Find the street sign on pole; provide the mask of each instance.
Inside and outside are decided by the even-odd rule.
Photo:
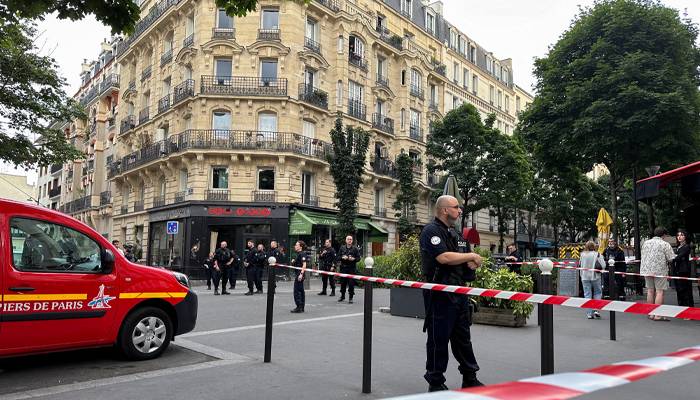
[[[167,233],[167,234],[174,235],[178,233],[179,224],[178,221],[167,221],[166,227]]]

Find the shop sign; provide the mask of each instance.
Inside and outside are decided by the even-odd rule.
[[[271,215],[273,211],[269,208],[259,207],[239,207],[235,208],[225,207],[208,207],[208,215],[219,216],[226,216],[249,217],[267,217]]]

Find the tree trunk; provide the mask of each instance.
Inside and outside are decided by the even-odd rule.
[[[613,224],[611,234],[617,239],[619,235],[619,228],[617,218],[618,211],[617,196],[617,181],[619,178],[614,172],[611,167],[610,174],[610,188],[611,208],[612,218]]]
[[[654,229],[656,228],[655,213],[652,197],[648,200],[648,220],[650,232],[650,235],[654,236],[653,235]]]

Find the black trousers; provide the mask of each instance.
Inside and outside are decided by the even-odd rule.
[[[205,275],[206,279],[207,287],[211,288],[212,278],[212,273],[213,267],[209,267],[211,268],[205,268]]]
[[[349,297],[353,297],[355,293],[354,290],[355,283],[354,279],[350,278],[344,278],[340,278],[340,286],[341,296],[345,296],[346,290],[349,292]],[[340,273],[353,274],[357,274],[354,268],[345,269],[341,267]]]
[[[303,309],[305,305],[305,301],[304,278],[300,281],[298,279],[298,274],[294,280],[293,293],[294,301],[297,308]]]
[[[262,278],[265,267],[263,266],[258,266],[257,268],[256,266],[255,285],[258,291],[263,291]]]
[[[694,307],[694,301],[692,291],[692,281],[677,279],[679,280],[674,280],[676,286],[677,298],[679,306],[683,306]],[[682,276],[689,277],[689,274],[677,275]]]
[[[456,302],[452,301],[447,293],[441,293],[424,290],[427,314],[425,324],[427,335],[426,350],[427,354],[425,379],[431,385],[442,385],[445,381],[444,373],[446,372],[449,358],[448,343],[451,344],[452,352],[459,365],[459,370],[462,375],[474,374],[479,368],[472,347],[470,328],[471,322],[471,312],[468,299],[460,299]]]
[[[221,268],[221,281],[222,291],[226,291],[227,287],[227,283],[230,282],[232,269],[229,265],[229,267],[225,267]]]
[[[329,282],[330,282],[330,286],[332,291],[335,291],[335,276],[331,275],[321,274],[322,283],[323,287],[322,291],[325,292],[327,291],[327,287]],[[322,272],[323,271],[330,271],[330,267],[321,267]]]
[[[216,269],[212,269],[212,279],[214,286],[215,290],[218,291],[220,280],[221,282],[222,275],[222,271],[217,271]]]
[[[252,265],[249,265],[249,266],[245,268],[246,272],[246,276],[247,284],[249,291],[252,292],[254,291],[254,288],[256,276],[256,267]]]
[[[231,267],[228,272],[228,278],[229,286],[231,289],[235,289],[237,279],[240,267],[236,266],[237,267]]]

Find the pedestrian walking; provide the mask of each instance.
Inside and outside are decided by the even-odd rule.
[[[296,308],[290,311],[293,313],[303,313],[305,305],[305,297],[304,284],[305,274],[309,257],[306,250],[306,246],[305,242],[300,240],[296,242],[294,248],[297,255],[292,265],[295,267],[301,268],[301,270],[293,270],[296,272],[293,289],[293,297],[295,302]]]
[[[319,268],[323,271],[335,272],[335,267],[336,253],[332,246],[332,243],[330,239],[325,239],[324,246],[319,256]],[[327,295],[327,287],[330,282],[331,291],[329,296],[335,296],[335,277],[332,275],[321,274],[322,284],[322,289],[317,295]]]
[[[212,277],[214,268],[214,253],[209,253],[208,257],[204,260],[203,265],[205,272],[206,281],[208,290],[211,290]],[[217,286],[217,290],[218,292],[218,288]]]
[[[641,258],[640,273],[645,274],[661,276],[662,277],[645,277],[645,285],[647,289],[647,303],[654,304],[662,305],[664,298],[664,291],[668,289],[669,283],[666,277],[668,274],[668,264],[676,257],[670,245],[661,238],[668,233],[663,227],[657,227],[654,231],[654,237],[644,242],[641,251]],[[668,321],[669,319],[665,317],[653,315],[649,315],[649,318],[658,321]]]
[[[230,271],[232,267],[233,259],[230,249],[228,249],[226,241],[222,241],[219,248],[215,250],[214,257],[218,266],[220,274],[222,291],[221,292],[222,295],[230,295],[230,293],[226,290],[228,282],[231,276]]]
[[[673,266],[672,275],[679,277],[690,277],[691,270],[690,261],[690,246],[688,242],[688,236],[686,230],[678,230],[676,237],[678,244],[676,252],[676,256],[673,261]],[[681,306],[694,307],[694,303],[692,291],[692,281],[679,279],[675,281],[677,294],[678,305]]]
[[[337,254],[337,258],[340,262],[340,272],[347,274],[356,274],[356,265],[360,257],[359,249],[353,245],[353,235],[347,235],[345,241],[345,245],[341,246]],[[345,300],[346,289],[349,294],[349,304],[353,304],[354,290],[355,283],[353,278],[340,278],[340,286],[341,295],[338,302],[341,302]]]
[[[423,290],[426,314],[424,329],[427,333],[426,352],[426,372],[424,377],[428,383],[430,392],[447,390],[444,373],[446,372],[449,358],[447,343],[451,344],[453,354],[459,365],[459,371],[462,375],[462,388],[484,385],[475,377],[479,367],[473,351],[470,328],[473,310],[468,296],[445,292]],[[435,219],[424,227],[420,235],[420,246],[423,274],[426,282],[449,285],[462,285],[467,281],[473,281],[476,277],[475,271],[481,264],[481,256],[470,251],[469,244],[454,230],[454,224],[461,217],[462,211],[458,201],[454,196],[444,195],[437,199],[434,212]]]
[[[580,255],[580,266],[581,268],[580,273],[584,294],[584,298],[589,299],[602,299],[601,274],[598,270],[605,270],[605,260],[597,251],[597,245],[589,239],[584,246],[584,250]],[[586,314],[588,319],[600,319],[601,316],[598,310],[591,309],[587,309]]]

